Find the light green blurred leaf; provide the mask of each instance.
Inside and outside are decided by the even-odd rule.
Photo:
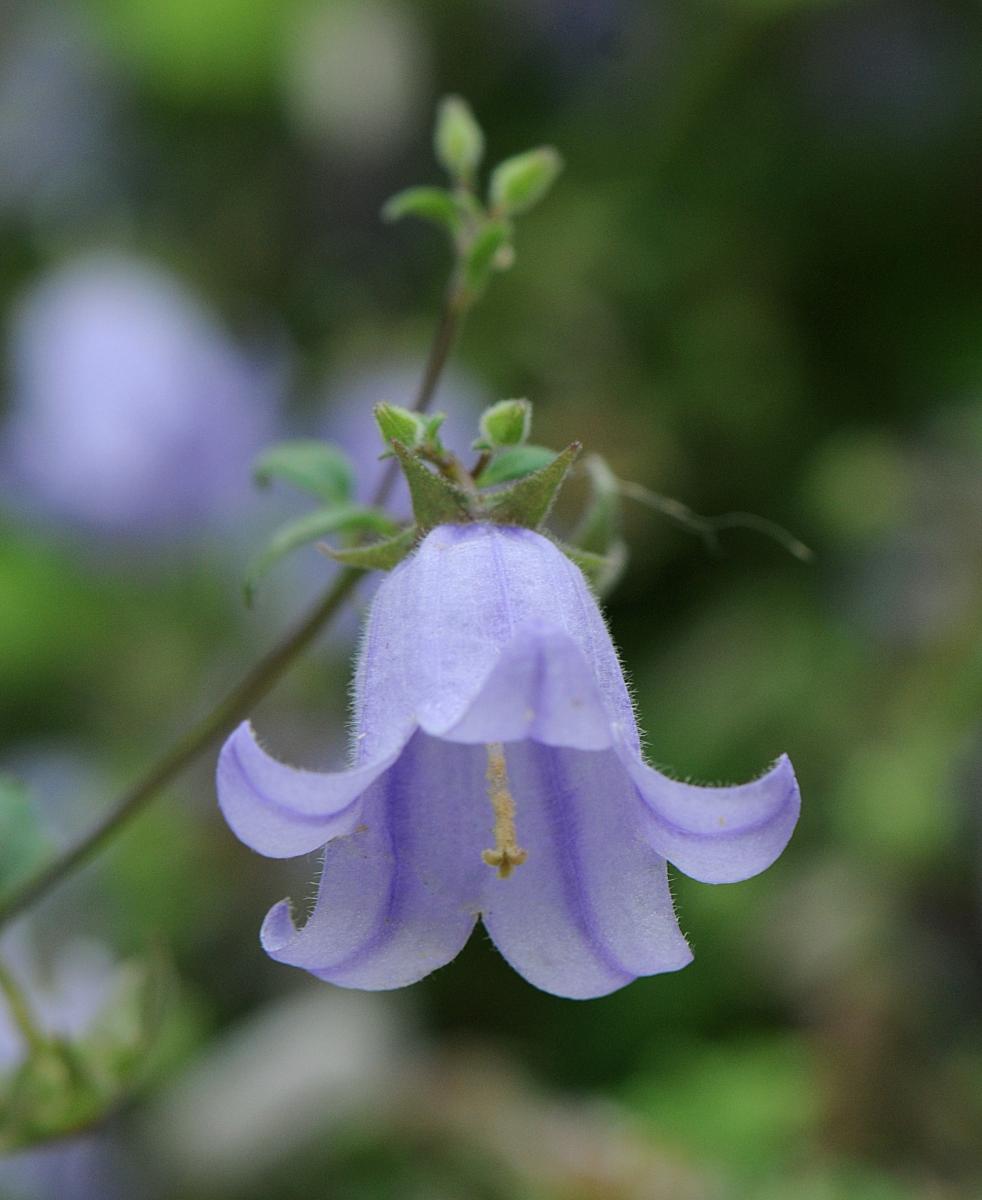
[[[314,510],[282,526],[272,537],[264,549],[255,559],[249,570],[245,584],[246,600],[250,602],[260,580],[276,563],[293,550],[332,534],[345,533],[371,533],[387,537],[395,531],[396,524],[379,510],[358,506],[338,506],[331,508]]]
[[[647,1118],[658,1136],[672,1139],[710,1162],[752,1172],[778,1164],[784,1154],[799,1154],[819,1115],[819,1095],[815,1065],[804,1042],[795,1036],[782,1034],[745,1040],[730,1040],[690,1046],[632,1085],[633,1106]]]
[[[453,179],[465,184],[470,182],[483,156],[484,144],[484,135],[467,101],[460,97],[451,95],[444,98],[439,104],[434,133],[434,147],[437,159]]]
[[[511,216],[526,212],[543,199],[563,168],[562,158],[553,147],[545,146],[520,154],[503,161],[495,167],[491,177],[489,192],[489,206],[495,213]]]
[[[100,0],[92,6],[111,51],[159,90],[183,99],[247,100],[269,89],[274,78],[281,41],[280,32],[290,7],[277,0],[169,0],[165,3],[145,3],[141,0]]]
[[[0,894],[4,893],[33,872],[45,857],[47,842],[26,788],[12,777],[0,775]]]
[[[462,214],[460,207],[451,194],[444,189],[420,186],[406,189],[392,196],[383,206],[382,215],[384,220],[391,222],[410,216],[425,220],[454,232],[460,228]]]
[[[254,464],[254,479],[261,486],[267,486],[276,478],[314,495],[329,505],[344,504],[350,500],[354,490],[354,470],[347,456],[329,443],[316,440],[297,440],[274,445],[261,454]]]
[[[464,280],[472,293],[479,294],[484,290],[494,269],[497,255],[509,244],[512,228],[504,221],[491,221],[484,225],[469,248],[463,263]]]

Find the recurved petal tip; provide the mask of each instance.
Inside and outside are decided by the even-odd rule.
[[[752,877],[769,867],[783,851],[795,828],[800,810],[800,792],[788,755],[782,755],[768,772],[747,784],[722,787],[706,787],[683,783],[666,777],[626,750],[621,755],[650,811],[648,836],[652,845],[686,874],[707,884],[736,882]]]
[[[228,738],[219,757],[216,781],[220,809],[234,832],[248,846],[267,857],[286,858],[312,852],[334,837],[348,833],[357,822],[359,796],[393,762],[396,754],[361,767],[335,773],[321,773],[293,768],[273,759],[259,746],[249,722],[244,722]]]

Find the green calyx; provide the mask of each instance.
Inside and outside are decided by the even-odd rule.
[[[391,446],[409,487],[414,519],[413,525],[392,536],[368,545],[336,549],[324,547],[331,557],[347,565],[364,569],[391,569],[411,553],[418,541],[438,525],[483,522],[518,526],[538,530],[545,521],[566,478],[582,447],[576,441],[544,465],[493,491],[481,490],[467,471],[451,456],[425,449],[411,450],[400,442],[392,441]]]

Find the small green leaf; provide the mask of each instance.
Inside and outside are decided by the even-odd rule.
[[[544,522],[566,477],[582,448],[580,442],[573,442],[548,465],[523,478],[492,498],[487,509],[490,519],[496,523],[517,525],[535,529]]]
[[[323,547],[329,557],[342,564],[363,570],[390,570],[400,563],[413,549],[420,535],[416,527],[410,527],[387,539],[365,546],[337,548]]]
[[[333,505],[346,503],[352,497],[354,486],[354,470],[346,455],[329,443],[315,440],[297,440],[277,444],[266,450],[257,460],[254,466],[254,479],[261,486],[267,486],[275,479],[280,479]]]
[[[465,282],[472,293],[478,294],[486,287],[499,255],[508,244],[511,236],[511,226],[501,221],[487,222],[474,239],[465,257],[463,266]]]
[[[47,843],[35,809],[31,802],[26,787],[10,776],[0,776],[0,892],[8,890],[32,874],[45,858]]]
[[[482,449],[497,449],[502,447],[517,446],[526,442],[531,431],[532,408],[527,399],[511,399],[500,401],[484,410],[480,419],[480,429],[481,437],[474,447]]]
[[[512,216],[528,211],[544,197],[562,170],[563,162],[557,151],[553,147],[545,146],[517,155],[501,162],[492,173],[489,191],[489,203],[493,213]]]
[[[408,483],[416,524],[421,535],[442,524],[460,523],[471,519],[470,503],[466,495],[446,479],[429,470],[420,459],[399,442],[393,442],[392,447]]]
[[[424,429],[424,440],[426,444],[436,448],[440,446],[439,432],[447,418],[446,412],[437,412],[423,417]]]
[[[488,487],[522,478],[545,467],[555,459],[557,452],[545,447],[527,444],[510,448],[498,453],[475,481],[479,487]]]
[[[250,566],[244,586],[247,603],[251,604],[258,583],[273,565],[293,550],[332,534],[369,532],[384,535],[390,534],[397,526],[380,510],[357,506],[339,506],[332,508],[314,510],[284,525],[274,533],[267,545]]]
[[[483,155],[484,147],[484,135],[468,103],[461,97],[452,95],[444,98],[439,104],[434,134],[434,147],[437,159],[455,181],[466,185],[470,183]]]
[[[460,226],[462,215],[460,206],[449,192],[442,188],[420,186],[406,189],[391,197],[382,208],[382,216],[385,221],[392,222],[410,216],[425,220],[456,233]]]

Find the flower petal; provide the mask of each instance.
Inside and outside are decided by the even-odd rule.
[[[651,812],[649,839],[655,848],[690,877],[708,883],[736,882],[754,876],[772,864],[784,849],[794,829],[800,810],[800,793],[789,758],[782,756],[768,773],[747,784],[723,787],[699,786],[672,780],[640,760],[630,749],[622,748],[621,757]]]
[[[449,728],[429,727],[428,732],[452,741],[471,743],[511,742],[529,738],[548,745],[574,747],[584,750],[602,750],[612,744],[611,723],[589,666],[581,650],[569,636],[551,627],[538,624],[525,627],[511,640],[465,712]]]
[[[331,839],[350,832],[359,819],[358,799],[397,756],[398,749],[378,761],[337,773],[322,773],[293,768],[272,758],[259,746],[251,726],[245,721],[229,736],[222,750],[217,768],[217,791],[222,812],[235,834],[253,849],[269,857],[293,857],[318,849]]]
[[[591,998],[612,992],[639,976],[680,969],[693,957],[677,925],[668,885],[666,863],[645,840],[645,815],[632,784],[613,751],[600,753],[554,748],[531,742],[507,745],[506,757],[515,809],[517,842],[527,851],[528,859],[503,880],[492,874],[485,882],[484,923],[501,953],[520,974],[540,989],[569,998]]]
[[[263,946],[275,960],[301,967],[339,986],[384,990],[411,984],[453,959],[467,941],[479,913],[482,878],[488,870],[479,856],[487,841],[482,825],[485,817],[483,750],[440,742],[417,733],[397,760],[364,797],[359,824],[352,835],[335,840],[326,847],[324,867],[315,910],[301,930],[295,929],[286,900],[270,910],[262,930]]]
[[[355,728],[369,757],[375,757],[378,738],[387,725],[408,720],[441,735],[461,722],[517,637],[544,636],[549,629],[554,640],[540,648],[549,652],[550,696],[561,688],[560,675],[567,646],[577,648],[576,664],[569,671],[589,677],[600,709],[606,714],[600,725],[617,727],[617,737],[637,744],[633,711],[615,651],[596,602],[581,573],[550,540],[530,530],[475,523],[435,528],[423,541],[416,552],[383,581],[372,606],[356,674]],[[528,674],[513,651],[510,668],[500,671],[498,691],[529,691]],[[573,732],[574,744],[581,744],[582,736]],[[595,733],[587,745],[598,746]],[[520,681],[507,687],[509,676]]]

